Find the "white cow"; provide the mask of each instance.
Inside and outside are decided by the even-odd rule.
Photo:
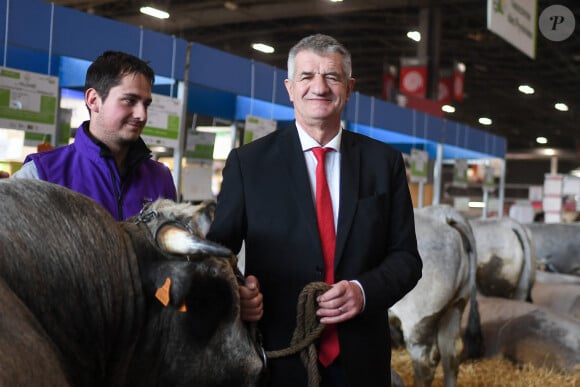
[[[415,386],[431,386],[437,365],[440,361],[444,371],[445,387],[452,387],[456,385],[463,344],[468,357],[477,357],[481,338],[476,298],[475,271],[475,242],[470,226],[463,216],[448,206],[431,206],[415,210],[415,223],[418,242],[418,248],[423,260],[423,276],[414,289],[390,309],[389,314],[394,325],[399,325],[402,331],[406,347],[410,354],[413,364]],[[464,308],[470,302],[470,331],[464,343],[461,339],[461,320]]]
[[[534,283],[537,264],[534,247],[531,241],[530,232],[522,224],[511,218],[503,218],[501,219],[469,220],[477,245],[477,286],[480,293],[486,296],[500,297],[525,301],[531,301],[530,295]]]
[[[575,275],[551,272],[548,272],[540,270],[536,270],[536,283],[539,282],[546,284],[573,284],[580,285],[580,277]]]
[[[534,304],[543,306],[553,311],[576,319],[580,322],[580,277],[573,275],[537,271],[537,279],[532,290],[532,298]]]
[[[532,239],[537,255],[538,261],[549,271],[580,276],[580,223],[530,223],[525,226],[531,231]]]
[[[576,372],[580,366],[580,321],[576,319],[555,312],[545,307],[527,302],[502,298],[478,296],[485,351],[483,355],[487,358],[501,357],[520,365],[531,364],[537,367],[544,367],[563,372]]]

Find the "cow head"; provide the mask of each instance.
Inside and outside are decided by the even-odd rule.
[[[165,199],[159,199],[145,205],[139,215],[131,220],[137,223],[143,223],[148,227],[158,246],[166,253],[190,257],[199,255],[212,256],[231,257],[232,253],[229,249],[205,239],[207,233],[213,219],[214,203],[210,201],[204,202],[197,206],[187,203],[178,203]]]
[[[144,291],[149,305],[146,331],[144,335],[148,340],[141,342],[137,351],[150,359],[153,353],[161,359],[157,366],[146,370],[137,364],[139,378],[135,383],[141,383],[148,372],[159,377],[161,384],[169,386],[232,386],[251,387],[257,385],[264,366],[250,332],[240,318],[240,303],[238,286],[240,279],[236,256],[228,249],[204,238],[213,218],[213,202],[206,202],[197,206],[165,200],[158,200],[147,205],[133,222],[138,223],[163,254],[162,259],[157,258],[140,263]],[[179,375],[178,381],[173,375]]]

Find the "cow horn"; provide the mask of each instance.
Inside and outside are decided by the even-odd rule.
[[[160,228],[157,233],[156,238],[157,243],[161,249],[171,254],[188,255],[197,255],[201,254],[215,256],[230,257],[232,254],[230,250],[219,244],[197,237],[186,230],[172,225],[167,225]]]

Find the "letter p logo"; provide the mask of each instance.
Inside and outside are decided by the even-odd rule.
[[[538,26],[540,31],[545,38],[552,41],[562,41],[571,36],[575,28],[575,19],[573,14],[568,8],[561,5],[553,5],[544,9],[540,15],[538,22]]]

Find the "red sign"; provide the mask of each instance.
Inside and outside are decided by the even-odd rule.
[[[420,97],[425,97],[427,88],[427,66],[407,66],[401,67],[400,74],[400,81],[399,88],[402,93],[408,95]]]
[[[453,99],[457,101],[463,101],[464,97],[464,72],[456,68],[454,71],[453,78]]]
[[[446,77],[440,77],[438,87],[438,101],[442,104],[452,104],[453,88],[453,79],[450,75]]]
[[[383,76],[383,82],[382,95],[383,99],[389,101],[393,100],[396,96],[395,87],[396,89],[396,75],[390,71],[385,70]]]
[[[401,106],[426,113],[436,117],[444,117],[443,111],[441,109],[442,104],[438,101],[436,101],[420,97],[417,97],[410,95],[402,97],[399,102],[399,106]]]
[[[401,62],[399,78],[399,89],[401,93],[408,96],[425,97],[427,89],[427,60],[424,58],[411,57],[409,58],[401,58]]]

